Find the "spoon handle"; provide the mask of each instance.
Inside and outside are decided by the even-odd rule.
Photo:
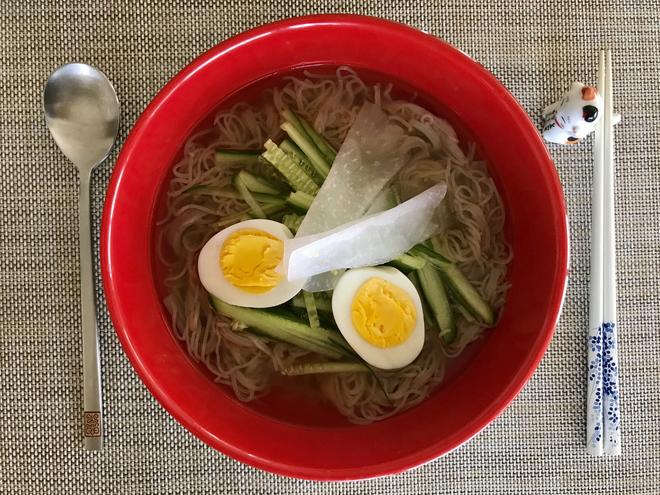
[[[96,315],[94,280],[93,275],[90,208],[90,188],[91,170],[80,170],[79,206],[80,265],[81,281],[81,302],[83,358],[83,433],[85,450],[101,450],[103,443],[103,433],[99,338]]]

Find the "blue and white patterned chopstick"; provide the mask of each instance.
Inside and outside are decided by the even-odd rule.
[[[603,229],[603,357],[602,365],[603,375],[604,450],[607,455],[617,455],[621,454],[620,435],[619,389],[616,313],[616,265],[615,242],[614,185],[614,147],[613,124],[613,97],[611,50],[606,52],[605,69],[605,88],[604,149],[605,155],[603,179],[604,190],[603,203],[604,218]]]
[[[593,149],[592,211],[591,254],[590,281],[590,304],[588,342],[587,417],[587,451],[591,454],[597,456],[603,455],[603,415],[602,334],[603,300],[603,217],[603,143],[604,119],[600,118],[595,133]],[[598,82],[597,90],[603,96],[605,83],[604,68],[604,53],[600,52]]]
[[[599,62],[598,90],[604,99],[604,117],[597,126],[594,144],[594,168],[593,177],[590,303],[588,345],[587,440],[587,451],[594,455],[617,455],[621,453],[620,435],[619,390],[616,315],[616,274],[614,196],[614,152],[611,53],[608,49],[607,53],[601,52]]]

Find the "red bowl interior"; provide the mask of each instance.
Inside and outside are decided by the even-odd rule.
[[[276,473],[319,480],[364,478],[394,473],[422,464],[456,448],[480,431],[506,407],[533,373],[548,345],[559,314],[565,286],[568,257],[566,218],[562,192],[553,164],[535,128],[518,103],[494,77],[470,58],[442,41],[402,25],[374,18],[337,15],[299,18],[266,25],[223,42],[191,63],[158,94],[139,120],[120,153],[107,196],[102,227],[102,263],[104,284],[112,320],[129,359],[152,393],[175,418],[206,443],[239,460]],[[350,425],[330,408],[293,392],[274,391],[264,400],[244,405],[189,358],[168,327],[168,317],[160,301],[158,270],[153,261],[154,226],[163,190],[186,138],[222,104],[263,79],[273,80],[307,65],[333,66],[348,64],[380,79],[396,81],[403,92],[413,90],[429,107],[451,119],[469,140],[475,139],[502,194],[507,214],[507,236],[515,254],[507,275],[512,285],[499,325],[482,341],[467,366],[445,383],[421,405],[387,420],[364,426]]]

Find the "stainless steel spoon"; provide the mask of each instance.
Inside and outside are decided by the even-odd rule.
[[[83,432],[85,449],[100,450],[103,443],[103,422],[100,371],[99,339],[96,316],[90,221],[90,182],[92,170],[106,158],[114,144],[117,135],[119,122],[119,103],[113,87],[104,74],[89,65],[78,63],[65,64],[50,75],[44,89],[43,102],[46,123],[54,139],[61,150],[78,169],[80,178],[79,198],[81,300],[83,358],[83,395],[84,399]]]

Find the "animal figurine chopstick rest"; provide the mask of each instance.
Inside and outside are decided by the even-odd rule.
[[[594,87],[588,86],[575,81],[570,88],[560,100],[546,107],[542,113],[544,121],[543,130],[543,137],[549,142],[561,144],[577,144],[589,134],[595,130],[598,120],[603,116],[603,98]]]

